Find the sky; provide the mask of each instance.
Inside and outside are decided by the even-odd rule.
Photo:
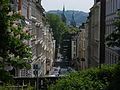
[[[42,0],[42,5],[45,10],[45,11],[54,10],[62,10],[63,8],[64,5],[65,7],[65,9],[68,10],[76,10],[80,11],[89,12],[89,9],[92,7],[94,0]]]

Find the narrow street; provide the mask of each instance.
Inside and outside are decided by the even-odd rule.
[[[76,71],[69,66],[69,62],[64,60],[64,58],[60,53],[59,51],[61,50],[58,50],[57,59],[55,61],[54,65],[49,74],[49,76],[63,76],[68,74],[72,72],[74,72]]]
[[[120,90],[120,0],[0,0],[0,90]]]

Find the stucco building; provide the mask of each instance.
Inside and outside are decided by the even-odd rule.
[[[92,8],[90,10],[89,16],[86,23],[86,29],[85,27],[87,35],[86,39],[87,41],[85,42],[89,42],[86,44],[88,44],[86,48],[87,50],[88,55],[86,57],[88,61],[87,60],[88,64],[88,67],[100,66],[101,68],[101,64],[104,64],[105,62],[105,9],[106,3],[105,5],[106,1],[104,0],[94,0],[94,4]],[[87,39],[88,37],[88,41]]]
[[[86,46],[85,43],[85,28],[79,28],[79,31],[74,34],[71,39],[71,48],[72,52],[71,50],[71,56],[73,68],[75,68],[77,70],[81,70],[86,68],[87,66],[87,61],[85,57],[86,56],[85,53],[86,55],[85,50],[86,50],[85,47]]]
[[[85,28],[81,28],[83,29],[80,29],[80,39],[79,43],[80,41],[80,46],[79,51],[80,49],[79,53],[80,63],[80,69],[84,69],[88,66],[85,65],[87,65],[85,55]]]
[[[80,61],[78,57],[79,49],[79,45],[78,47],[79,42],[78,38],[79,40],[79,38],[77,33],[76,33],[72,35],[71,42],[71,65],[74,69],[79,70],[80,66],[79,60]]]
[[[13,0],[11,5],[13,8],[13,10],[17,11],[22,15],[24,16],[26,20],[25,20],[27,32],[33,37],[30,40],[25,42],[27,44],[31,47],[32,53],[32,59],[28,62],[31,64],[31,68],[30,70],[22,69],[16,71],[16,75],[14,76],[23,77],[34,77],[36,72],[39,75],[37,76],[42,76],[49,72],[49,71],[52,67],[54,56],[55,46],[55,42],[53,36],[52,30],[46,22],[45,11],[41,5],[41,0]],[[35,69],[37,70],[35,73]]]
[[[106,18],[105,16],[106,20],[105,28],[106,26],[105,31],[105,35],[106,37],[112,33],[115,29],[115,27],[113,23],[114,23],[114,22],[117,18],[117,12],[119,11],[120,7],[120,0],[106,0]],[[105,52],[105,63],[108,64],[113,64],[118,62],[118,59],[120,55],[120,48],[116,47],[113,48],[109,47],[106,45]]]
[[[89,67],[94,66],[98,66],[100,59],[99,53],[100,55],[99,51],[100,53],[100,2],[99,1],[95,1],[94,5],[93,6],[90,10],[90,14],[89,19],[90,19],[88,25],[89,23],[89,28],[88,32],[90,35],[91,36],[87,38],[89,38],[89,47],[90,53],[88,50],[89,54],[89,58],[88,56],[89,62]]]

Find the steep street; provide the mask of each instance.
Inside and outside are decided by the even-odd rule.
[[[120,90],[120,0],[0,0],[0,90]]]

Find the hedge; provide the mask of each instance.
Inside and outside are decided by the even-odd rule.
[[[120,76],[119,78],[120,72],[119,73],[120,69],[120,65],[102,65],[101,68],[92,68],[77,72],[68,74],[65,78],[64,76],[63,78],[58,80],[56,84],[52,85],[49,86],[49,90],[120,90]]]

